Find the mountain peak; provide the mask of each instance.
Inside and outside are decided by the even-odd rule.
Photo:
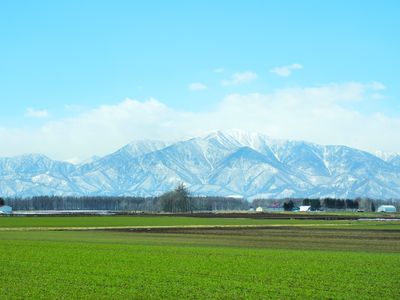
[[[204,135],[203,137],[223,137],[227,138],[228,137],[240,140],[245,139],[260,137],[266,138],[268,137],[258,132],[252,131],[248,131],[240,129],[232,128],[233,129],[220,130],[212,131]]]

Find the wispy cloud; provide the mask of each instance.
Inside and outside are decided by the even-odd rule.
[[[27,108],[27,109],[24,115],[25,117],[40,118],[47,118],[48,116],[48,111],[46,110],[40,110],[32,108]]]
[[[346,104],[351,103],[373,101],[372,97],[380,85],[356,82],[346,83],[332,83],[320,86],[290,88],[280,89],[270,93],[235,94],[229,95],[220,101],[218,105],[206,112],[196,112],[172,108],[155,99],[144,101],[129,99],[114,105],[104,105],[78,114],[73,118],[65,118],[46,122],[41,128],[0,128],[0,139],[3,143],[0,149],[0,156],[16,155],[25,152],[34,152],[43,153],[55,158],[64,159],[75,157],[81,159],[97,154],[102,155],[112,152],[132,140],[145,138],[162,139],[175,139],[194,136],[210,130],[234,128],[261,132],[277,138],[302,139],[324,144],[343,144],[369,150],[400,151],[400,118],[383,114],[369,114]]]
[[[369,88],[375,92],[371,94],[371,99],[377,100],[381,100],[386,98],[385,97],[382,93],[386,88],[386,87],[383,83],[375,81],[374,81],[369,84]]]
[[[204,84],[200,82],[195,82],[190,84],[189,83],[188,89],[191,91],[200,91],[208,89],[207,85]]]
[[[233,74],[229,80],[224,80],[221,82],[223,86],[236,85],[244,84],[245,83],[250,82],[258,78],[258,75],[255,73],[251,71],[246,71],[244,72],[237,72]]]
[[[385,90],[386,88],[386,87],[383,83],[375,81],[374,81],[369,84],[370,88],[372,88],[374,90],[378,91]]]
[[[270,72],[282,77],[287,77],[291,75],[294,70],[298,70],[303,68],[304,67],[300,64],[294,63],[294,64],[283,66],[276,67],[270,70]]]

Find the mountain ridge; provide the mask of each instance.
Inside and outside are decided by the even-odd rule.
[[[320,145],[303,141],[282,140],[274,139],[262,134],[237,130],[226,131],[215,131],[201,136],[174,142],[167,142],[152,140],[135,141],[108,155],[94,159],[86,163],[76,165],[51,159],[41,154],[24,155],[11,158],[0,158],[0,195],[8,197],[27,197],[39,195],[70,195],[81,196],[102,195],[125,196],[155,196],[172,189],[180,182],[184,182],[194,195],[216,195],[220,196],[239,195],[247,198],[324,197],[352,198],[363,197],[386,199],[400,199],[400,166],[396,162],[396,155],[384,159],[368,152],[340,145]]]

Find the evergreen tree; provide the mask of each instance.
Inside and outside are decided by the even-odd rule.
[[[290,202],[284,202],[283,207],[285,211],[292,211],[294,206],[294,204],[292,200],[288,201]]]
[[[305,198],[302,203],[304,203],[301,205],[307,206],[311,206],[312,210],[315,210],[320,208],[321,206],[320,200],[318,199],[311,199]]]

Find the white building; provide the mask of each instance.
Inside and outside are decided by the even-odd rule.
[[[257,207],[256,210],[256,212],[263,212],[263,208],[261,207]]]
[[[12,212],[12,207],[5,205],[1,206],[0,207],[0,214],[11,214]]]
[[[311,206],[300,206],[299,209],[300,212],[307,212],[311,211]]]
[[[392,205],[382,205],[378,207],[377,212],[382,212],[395,213],[396,211],[396,207]]]

